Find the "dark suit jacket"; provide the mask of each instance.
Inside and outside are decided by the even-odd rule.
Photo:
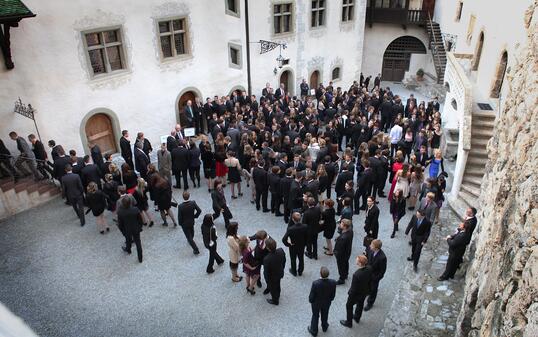
[[[54,161],[54,166],[53,164],[54,172],[54,177],[59,180],[66,174],[65,168],[67,164],[70,164],[70,158],[69,156],[65,156],[61,157],[59,155]]]
[[[171,151],[172,163],[172,170],[175,172],[179,170],[179,171],[183,171],[188,169],[190,162],[190,155],[189,151],[186,147],[182,146],[175,148]]]
[[[180,226],[193,227],[195,223],[195,219],[198,218],[201,213],[201,210],[197,204],[194,200],[190,200],[182,203],[178,206],[178,223]]]
[[[276,282],[280,280],[284,275],[284,271],[286,260],[285,253],[282,248],[277,248],[274,252],[270,252],[264,257],[263,262],[264,276],[267,282]]]
[[[372,281],[378,281],[382,279],[386,271],[387,263],[387,259],[385,253],[380,249],[374,257],[374,252],[367,247],[367,252],[368,264],[371,268],[372,274]]]
[[[307,183],[304,189],[304,193],[310,192],[311,194],[312,192],[312,197],[317,201],[318,201],[320,186],[320,184],[318,180],[314,180],[307,182]]]
[[[253,181],[254,181],[256,190],[259,191],[265,191],[267,190],[269,186],[268,184],[267,173],[264,169],[257,166],[253,169],[252,177]]]
[[[410,221],[405,232],[406,236],[411,230],[411,237],[413,242],[421,242],[426,243],[429,237],[432,225],[428,218],[424,217],[420,226],[417,229],[417,223],[418,219],[415,214]]]
[[[470,224],[469,231],[469,240],[470,240],[473,233],[476,227],[477,223],[477,219],[478,218],[475,217],[471,218],[466,220],[464,220]]]
[[[272,172],[267,174],[267,178],[270,192],[274,194],[281,195],[280,186],[280,179],[279,175],[275,174],[273,174]]]
[[[372,233],[371,237],[376,238],[377,238],[378,233],[379,229],[379,220],[378,222],[379,214],[379,208],[375,205],[374,204],[370,210],[371,211],[367,211],[367,215],[365,219],[365,224],[364,228],[367,234],[370,235],[369,232],[372,231]]]
[[[131,142],[124,137],[122,137],[120,138],[120,142],[121,156],[124,158],[132,158],[132,149],[130,143]]]
[[[313,282],[309,296],[309,301],[313,307],[320,308],[325,308],[329,307],[331,303],[334,299],[336,291],[336,286],[337,284],[335,280],[326,278],[327,279],[319,279]]]
[[[140,149],[135,149],[135,166],[136,170],[140,172],[142,176],[146,176],[148,169],[148,165],[150,164],[150,160],[149,156],[144,153],[145,152]]]
[[[210,242],[216,242],[217,238],[216,230],[214,225],[210,226],[204,226],[202,223],[201,229],[204,245],[205,247],[209,249],[210,247]]]
[[[216,212],[221,210],[227,207],[226,204],[226,200],[224,195],[217,190],[215,189],[211,191],[212,205],[213,208]]]
[[[129,208],[125,208],[119,207],[117,212],[118,218],[118,226],[123,234],[127,236],[139,233],[142,231],[143,222],[140,210],[136,206],[132,206]]]
[[[349,259],[351,255],[352,249],[353,235],[353,231],[351,228],[349,231],[343,232],[335,239],[334,253],[337,258]]]
[[[84,190],[81,179],[80,179],[79,175],[72,173],[66,173],[62,178],[62,183],[63,193],[66,197],[68,201],[73,201],[79,198],[83,197]]]
[[[81,176],[84,188],[86,188],[90,182],[95,182],[100,188],[101,184],[101,175],[102,177],[101,171],[98,165],[94,164],[89,164],[85,166],[84,166],[81,171]]]
[[[279,184],[279,188],[280,192],[283,197],[285,205],[285,207],[288,207],[289,194],[290,192],[291,184],[294,179],[290,177],[284,177],[280,179]]]
[[[345,183],[350,180],[353,181],[353,173],[349,171],[344,171],[346,172],[341,172],[338,176],[336,180],[335,187],[335,191],[338,197],[339,196],[345,191]]]
[[[447,239],[447,241],[449,248],[449,254],[459,258],[463,257],[467,245],[470,241],[470,233],[465,231],[461,231]]]
[[[288,247],[300,250],[305,248],[307,237],[307,226],[302,223],[297,223],[288,227],[286,232],[282,240],[283,244]],[[291,244],[287,241],[289,237]]]
[[[317,206],[313,206],[315,207],[310,207],[304,211],[303,218],[302,222],[307,226],[309,235],[314,235],[319,233],[320,229],[320,224],[319,224],[321,217],[321,211],[319,207]]]
[[[370,267],[366,265],[366,267],[359,269],[353,274],[352,281],[348,294],[349,298],[357,300],[362,296],[367,296],[370,292],[370,286],[372,274]]]

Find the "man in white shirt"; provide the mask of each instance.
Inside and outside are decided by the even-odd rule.
[[[391,128],[390,132],[391,146],[391,157],[395,156],[394,155],[395,150],[396,151],[398,147],[398,143],[402,138],[403,129],[399,124],[399,120],[396,120],[395,125]]]

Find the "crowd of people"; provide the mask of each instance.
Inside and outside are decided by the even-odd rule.
[[[131,255],[131,247],[135,243],[139,262],[143,261],[141,234],[144,227],[155,225],[154,210],[160,214],[163,226],[180,226],[195,255],[201,253],[195,241],[195,221],[204,212],[190,196],[189,187],[200,188],[202,171],[212,202],[212,211],[202,216],[201,232],[204,246],[210,254],[206,272],[213,273],[215,261],[219,266],[225,261],[218,253],[215,221],[222,215],[225,226],[232,282],[245,282],[247,293],[254,295],[263,273],[270,304],[279,305],[281,277],[289,260],[289,274],[300,278],[305,268],[304,257],[316,260],[321,253],[335,257],[339,279],[331,280],[326,266],[320,269],[320,279],[313,283],[309,298],[313,313],[308,332],[317,336],[319,316],[324,332],[328,327],[328,312],[337,286],[345,284],[349,277],[352,250],[358,235],[365,252],[354,259],[357,268],[352,274],[346,306],[346,318],[339,322],[347,328],[360,321],[363,309],[367,311],[374,305],[379,284],[386,271],[387,260],[378,237],[380,212],[390,212],[393,221],[392,238],[399,232],[399,222],[409,212],[414,212],[405,230],[410,236],[411,253],[408,258],[417,272],[422,247],[427,243],[432,225],[439,222],[439,211],[443,204],[447,175],[443,161],[443,136],[438,100],[419,103],[412,95],[405,101],[388,87],[382,88],[377,78],[372,89],[362,76],[347,89],[321,84],[312,93],[304,80],[300,87],[300,96],[290,96],[283,84],[275,91],[267,84],[259,98],[242,92],[233,92],[231,96],[207,98],[206,103],[189,101],[166,141],[155,150],[141,131],[132,142],[129,132],[124,129],[120,142],[122,164],[118,167],[110,154],[103,156],[97,144],[89,143],[90,153],[80,158],[74,150],[68,152],[53,140],[48,141],[52,162],[43,145],[33,134],[28,137],[32,146],[14,132],[9,135],[21,153],[12,166],[12,155],[0,141],[0,167],[16,180],[28,169],[36,179],[54,179],[59,181],[66,203],[72,206],[84,227],[86,214],[92,212],[100,233],[105,235],[110,229],[104,214],[108,210],[125,238],[124,251]],[[232,199],[246,197],[257,211],[272,214],[288,227],[281,241],[288,253],[263,229],[250,236],[238,235],[238,227],[224,193],[227,184],[230,189]],[[470,207],[466,219],[447,240],[450,250],[447,267],[440,280],[453,278],[476,226],[476,210]],[[381,211],[377,205],[379,198],[388,198],[390,207]],[[181,204],[173,196],[172,189],[183,189]],[[353,216],[365,212],[365,224],[358,224]],[[198,137],[186,137],[184,128],[194,128]],[[150,153],[157,151],[157,163],[151,163]],[[325,240],[322,249],[318,249],[320,232]],[[241,263],[244,277],[238,271]]]

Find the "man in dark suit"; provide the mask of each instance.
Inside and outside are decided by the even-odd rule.
[[[179,189],[181,188],[181,177],[183,177],[184,190],[187,190],[189,188],[188,183],[188,170],[190,162],[190,154],[189,150],[185,146],[184,140],[179,141],[179,146],[171,151],[172,163],[172,168],[176,181],[175,187]]]
[[[184,114],[186,121],[186,125],[184,126],[189,128],[194,126],[194,111],[192,105],[192,101],[190,100],[188,100],[186,105],[184,109]]]
[[[387,259],[385,254],[381,248],[382,244],[381,240],[375,239],[371,243],[367,250],[368,265],[370,266],[372,273],[371,284],[370,289],[370,293],[367,300],[367,304],[363,311],[367,311],[371,309],[375,301],[377,295],[379,283],[382,278],[383,278],[386,271],[387,263]]]
[[[304,193],[310,192],[317,204],[318,201],[320,185],[319,182],[316,178],[316,173],[312,171],[308,174],[308,175],[306,184],[304,189]]]
[[[189,201],[190,195],[189,191],[184,191],[183,196],[184,202],[178,206],[178,223],[181,227],[188,242],[192,248],[195,255],[199,255],[199,250],[194,240],[193,241],[194,233],[194,229],[195,219],[198,218],[201,213],[201,210],[195,201]]]
[[[98,165],[90,162],[90,156],[87,155],[83,157],[84,163],[84,167],[81,169],[80,174],[83,185],[85,191],[90,182],[96,183],[99,189],[102,189],[101,178],[102,174],[100,169]]]
[[[289,193],[288,206],[291,212],[294,212],[298,210],[302,209],[303,201],[303,188],[301,183],[304,176],[304,172],[297,172],[295,175],[295,179],[291,183]]]
[[[389,97],[385,96],[383,100],[383,104],[382,102],[379,109],[380,110],[381,118],[381,128],[384,132],[388,132],[390,128],[391,123],[392,107],[392,103]]]
[[[233,216],[228,207],[226,201],[222,185],[222,181],[219,179],[214,180],[214,188],[211,193],[212,205],[214,211],[213,215],[213,220],[217,219],[222,212],[225,222],[225,228],[227,228],[230,222],[229,221]]]
[[[272,238],[270,237],[265,240],[266,249],[270,252],[264,257],[263,262],[264,275],[267,285],[267,287],[271,295],[271,299],[267,299],[267,302],[274,305],[278,305],[281,291],[280,282],[284,275],[284,270],[286,262],[285,251],[281,248],[277,248],[277,242]]]
[[[336,291],[336,281],[328,278],[329,274],[329,268],[322,266],[320,270],[320,274],[321,278],[313,282],[309,296],[309,302],[311,303],[312,313],[311,323],[307,330],[313,337],[317,336],[319,319],[321,313],[321,324],[323,332],[326,332],[329,326],[328,321],[328,315],[331,304],[334,299]]]
[[[118,219],[118,226],[126,239],[126,246],[121,248],[130,255],[131,253],[131,247],[133,242],[135,243],[137,251],[138,260],[141,264],[143,259],[142,252],[142,248],[140,236],[142,229],[143,221],[140,210],[132,204],[131,198],[121,198],[121,207],[119,207],[117,211]]]
[[[343,170],[338,174],[335,185],[335,190],[337,198],[338,199],[345,191],[345,184],[349,181],[353,181],[353,173],[348,170],[348,166],[344,164],[343,164],[341,169]]]
[[[470,226],[471,226],[470,222],[463,222],[459,224],[458,230],[455,234],[447,236],[446,238],[449,248],[449,254],[445,270],[443,274],[437,279],[440,281],[444,281],[449,279],[453,279],[456,272],[463,259],[464,254],[467,246],[470,241]]]
[[[280,179],[279,187],[281,195],[281,201],[283,201],[284,211],[284,222],[288,224],[291,211],[289,204],[289,196],[291,185],[294,179],[293,176],[293,168],[287,168],[286,170],[285,177]]]
[[[129,134],[127,130],[123,130],[122,132],[122,136],[120,139],[120,143],[121,155],[125,162],[129,165],[131,169],[134,169],[133,159],[133,155],[129,138]]]
[[[75,212],[80,220],[81,226],[85,226],[84,205],[84,189],[79,175],[73,173],[71,165],[65,165],[65,170],[66,174],[61,178],[61,183],[63,191],[63,194],[66,198],[68,203],[71,204]]]
[[[257,166],[253,169],[252,178],[254,182],[255,186],[256,197],[255,198],[256,208],[259,212],[260,208],[260,198],[262,206],[264,212],[270,212],[267,206],[268,192],[269,186],[267,176],[267,172],[264,168],[265,163],[263,160],[259,160]]]
[[[141,177],[146,180],[148,171],[148,166],[151,162],[149,157],[143,150],[143,143],[138,141],[135,145],[134,150],[135,166],[136,170],[140,173],[140,177]]]
[[[280,189],[280,181],[281,179],[279,175],[280,168],[277,166],[273,166],[270,173],[268,173],[267,177],[269,188],[271,195],[271,201],[270,206],[271,213],[274,213],[276,217],[284,215],[280,211],[280,207],[282,196]]]
[[[468,234],[469,232],[469,241],[475,229],[477,224],[477,220],[476,216],[477,212],[477,209],[473,207],[469,207],[466,211],[466,215],[465,222],[469,223]]]
[[[418,210],[409,223],[405,232],[407,236],[411,231],[411,241],[412,247],[411,256],[406,259],[409,261],[413,261],[413,268],[415,272],[417,272],[418,264],[422,248],[426,243],[429,237],[431,229],[431,223],[428,218],[425,217],[425,212],[422,210]]]
[[[325,168],[327,175],[328,184],[327,189],[327,198],[330,199],[331,195],[332,185],[335,180],[335,178],[337,175],[338,168],[336,163],[332,162],[331,159],[330,155],[326,155],[324,159],[325,164]]]
[[[340,323],[344,326],[350,328],[352,327],[352,319],[358,324],[362,315],[363,308],[365,300],[370,291],[370,286],[372,274],[370,267],[368,265],[368,261],[367,256],[361,255],[356,258],[356,262],[358,266],[358,270],[353,274],[352,283],[348,292],[348,298],[346,304],[346,311],[347,315],[346,320],[341,320]],[[355,311],[353,315],[353,308],[356,305]]]
[[[344,284],[346,279],[348,278],[349,268],[349,259],[351,255],[352,250],[353,236],[353,231],[351,228],[351,221],[348,219],[342,219],[339,226],[341,230],[341,234],[335,239],[335,245],[333,251],[336,259],[339,275],[339,279],[336,284]]]
[[[279,175],[282,179],[285,176],[286,170],[288,167],[288,158],[286,153],[282,153],[279,155],[279,159],[276,164],[280,169]]]
[[[425,167],[427,166],[427,162],[431,159],[430,158],[427,153],[427,149],[425,145],[421,145],[420,148],[419,152],[416,156],[417,162],[419,164],[423,167]]]
[[[291,217],[292,219],[282,240],[283,244],[289,248],[291,267],[288,271],[294,276],[301,276],[304,269],[304,253],[306,244],[307,236],[307,229],[306,225],[300,222],[301,216],[299,212],[294,212]],[[297,260],[299,261],[299,265],[297,270]]]
[[[374,197],[370,196],[367,199],[367,206],[364,230],[365,230],[367,236],[373,239],[377,239],[379,230],[379,216],[380,212],[378,207],[376,206]]]
[[[294,159],[292,163],[290,163],[290,167],[292,167],[297,172],[299,172],[305,170],[306,167],[304,163],[301,161],[300,156],[299,154],[295,154],[294,157]]]
[[[373,178],[370,191],[368,191],[368,195],[384,197],[383,191],[386,179],[385,168],[383,167],[384,163],[381,159],[381,149],[376,149],[374,156],[370,157],[368,161],[373,174],[372,178]]]
[[[357,188],[353,199],[355,204],[354,206],[355,214],[359,214],[360,210],[366,210],[367,206],[367,197],[369,194],[373,185],[375,185],[375,176],[368,160],[363,160],[362,166],[363,164],[364,169],[359,175],[357,182]],[[362,199],[362,207],[360,204]]]
[[[302,223],[306,224],[308,231],[307,242],[306,251],[307,249],[306,256],[310,258],[317,260],[318,256],[317,251],[317,247],[318,235],[320,231],[320,227],[321,211],[317,203],[313,197],[309,197],[307,201],[308,208],[304,211]]]

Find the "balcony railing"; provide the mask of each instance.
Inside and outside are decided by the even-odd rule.
[[[403,8],[384,8],[368,7],[366,11],[366,22],[370,24],[375,23],[382,23],[405,24],[403,25],[412,24],[419,25],[427,23],[427,11],[423,10],[410,10]]]

